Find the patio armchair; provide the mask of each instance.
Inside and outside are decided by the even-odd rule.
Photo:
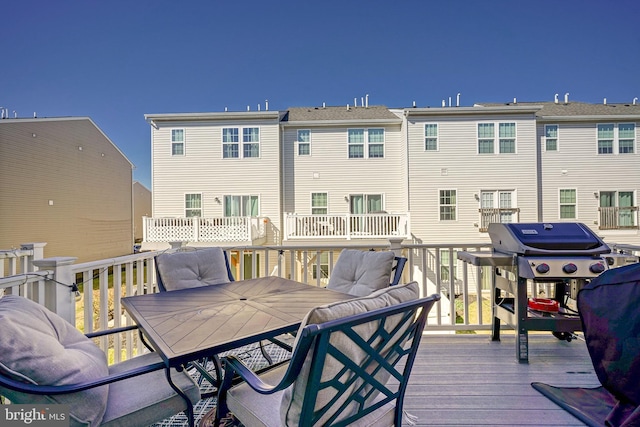
[[[161,292],[233,282],[234,278],[231,269],[227,252],[218,247],[211,247],[170,253],[163,253],[155,256],[156,276],[158,287]],[[216,386],[222,374],[222,369],[218,356],[212,356],[199,361],[193,361],[190,366],[196,369],[200,374],[198,381],[200,386],[204,377],[212,385]],[[266,350],[264,344],[260,341],[259,346],[262,355],[269,364],[273,364],[273,360]],[[215,374],[214,378],[207,368],[208,362],[212,363]]]
[[[199,389],[189,375],[172,369],[168,372],[160,356],[154,353],[147,353],[119,363],[108,366],[106,355],[90,338],[135,329],[134,326],[85,335],[59,316],[29,299],[15,295],[7,295],[0,298],[0,322],[2,329],[0,336],[0,394],[14,404],[60,404],[69,405],[69,426],[147,426],[185,410],[193,426],[193,406],[200,398]],[[170,385],[168,378],[169,373],[179,392]]]
[[[353,249],[343,249],[331,273],[327,288],[356,296],[365,296],[377,290],[390,286],[397,285],[400,281],[407,258],[397,256],[391,251],[365,251]]]
[[[225,375],[219,392],[215,426],[231,413],[244,425],[278,426],[285,425],[308,426],[315,425],[358,426],[391,425],[400,426],[403,418],[403,401],[409,377],[429,311],[440,295],[419,299],[419,287],[416,282],[381,289],[368,296],[318,307],[310,311],[300,326],[290,361],[260,375],[253,372],[240,360],[232,356],[225,357]],[[233,385],[236,374],[246,382]]]

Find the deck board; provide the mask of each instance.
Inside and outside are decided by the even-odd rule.
[[[599,385],[584,341],[576,340],[569,342],[558,340],[549,333],[529,335],[529,363],[520,363],[516,360],[515,337],[511,334],[502,334],[500,342],[491,342],[489,335],[425,335],[422,339],[418,356],[411,375],[404,406],[407,412],[418,417],[417,426],[473,426],[478,425],[533,426],[567,426],[584,424],[533,389],[530,384],[534,380],[561,386],[594,387]]]

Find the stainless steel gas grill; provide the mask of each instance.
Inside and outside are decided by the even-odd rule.
[[[571,340],[574,331],[582,330],[575,302],[579,290],[609,267],[604,255],[611,252],[610,248],[583,223],[562,223],[491,223],[488,229],[492,244],[492,252],[458,252],[458,258],[475,266],[494,266],[492,283],[493,309],[492,340],[500,340],[500,320],[511,326],[516,330],[516,345],[517,361],[528,362],[528,331],[550,331],[560,339]]]

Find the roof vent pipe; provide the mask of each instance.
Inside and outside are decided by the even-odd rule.
[[[228,111],[228,107],[225,106],[225,107],[224,111],[227,112]]]
[[[354,107],[357,107],[357,99],[358,98],[354,97]]]
[[[247,111],[250,111],[250,107],[251,106],[247,105]]]
[[[326,103],[324,102],[323,101],[322,106],[323,109],[326,108]]]
[[[347,111],[351,110],[350,109],[350,105],[348,103],[346,106]]]
[[[603,104],[606,105],[607,105],[607,100],[606,96],[603,100]]]
[[[461,93],[457,93],[456,98],[456,107],[459,107],[460,105],[460,99]]]
[[[361,106],[365,106],[365,104],[364,97],[361,97]]]
[[[259,104],[257,104],[257,111],[261,111],[261,105]]]
[[[33,117],[36,118],[37,118],[37,114],[34,110]]]
[[[265,100],[265,111],[268,111],[268,106],[269,108],[268,104],[268,100]]]
[[[514,96],[513,100],[513,104],[517,104],[517,100]]]
[[[448,104],[450,108],[452,105],[452,99],[453,98],[449,97],[449,104]]]
[[[637,105],[638,98],[636,97],[634,97],[633,100],[633,105]]]
[[[565,93],[564,98],[564,102],[566,105],[569,101],[569,93]]]
[[[412,105],[414,109],[415,107],[416,109],[416,101],[413,101]]]
[[[554,101],[557,105],[559,101],[558,102],[558,98],[559,94],[556,93],[554,97]]]
[[[0,119],[4,119],[4,107],[0,107]]]
[[[15,110],[13,110],[14,116],[14,118],[17,118],[17,111]]]
[[[444,99],[442,101],[442,107],[446,107],[446,103]]]
[[[366,94],[365,97],[365,107],[368,108],[368,102],[369,94]]]

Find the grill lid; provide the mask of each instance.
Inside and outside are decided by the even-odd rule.
[[[562,222],[564,223],[489,223],[488,231],[495,251],[525,255],[597,255],[611,252],[610,248],[594,233],[585,224],[579,223]]]

